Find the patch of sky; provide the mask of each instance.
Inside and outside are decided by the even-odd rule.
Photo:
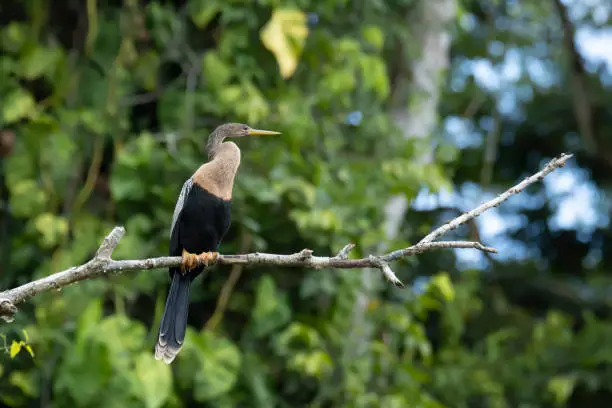
[[[518,260],[536,256],[538,250],[508,237],[508,233],[524,227],[527,234],[537,236],[545,226],[527,223],[527,218],[517,213],[523,210],[540,208],[549,204],[554,212],[546,227],[555,230],[576,229],[579,239],[588,241],[596,228],[604,228],[610,224],[609,215],[612,209],[610,201],[590,179],[588,172],[570,162],[567,166],[552,173],[544,179],[545,190],[535,193],[523,192],[503,203],[503,212],[496,208],[484,213],[477,221],[483,242],[497,248],[500,252],[495,258]],[[500,114],[513,118],[521,118],[521,104],[531,101],[534,95],[533,87],[550,88],[561,80],[555,64],[547,60],[550,56],[549,45],[543,41],[535,41],[531,47],[522,49],[508,48],[501,41],[493,40],[487,46],[489,54],[495,59],[504,58],[498,64],[487,58],[467,59],[456,61],[450,83],[451,89],[456,92],[464,91],[469,78],[473,77],[476,85],[495,96]],[[577,24],[576,41],[580,53],[585,59],[587,69],[591,72],[600,72],[604,85],[612,87],[612,27],[596,28],[608,22],[612,14],[612,3],[608,0],[562,0],[568,7],[572,21],[577,22],[590,16],[594,25]],[[424,190],[420,192],[412,204],[414,210],[447,207],[468,210],[493,196],[482,191],[476,183],[466,183],[457,191],[444,191],[434,194]],[[483,141],[483,133],[488,131],[492,125],[491,118],[482,118],[477,129],[471,120],[455,116],[446,117],[443,124],[446,137],[462,149],[479,147]],[[485,268],[488,262],[483,253],[473,250],[456,250],[458,268]],[[463,29],[471,31],[477,28],[476,20],[470,14],[464,14],[459,22]],[[568,148],[581,146],[580,136],[574,133],[563,135]],[[512,133],[501,131],[500,146],[507,146],[515,141]],[[584,261],[591,266],[602,256],[595,248]],[[512,8],[516,1],[508,0],[507,7]],[[533,85],[518,81],[527,77]],[[503,21],[496,21],[499,30]],[[507,26],[513,21],[506,21]]]

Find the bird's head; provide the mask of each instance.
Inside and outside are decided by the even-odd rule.
[[[239,137],[255,135],[275,135],[280,134],[280,132],[264,130],[254,129],[249,126],[245,124],[239,123],[229,123],[218,126],[213,133],[216,133],[224,138],[231,137]]]
[[[207,144],[206,149],[210,155],[214,155],[216,148],[222,143],[225,138],[250,136],[265,135],[277,135],[281,132],[256,129],[254,129],[245,124],[239,123],[227,123],[217,127],[210,136]]]

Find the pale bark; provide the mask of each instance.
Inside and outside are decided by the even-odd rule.
[[[553,159],[540,171],[491,200],[437,228],[414,245],[406,248],[390,252],[380,256],[371,255],[360,259],[349,259],[348,254],[355,246],[349,243],[334,256],[322,257],[313,255],[313,251],[308,249],[289,255],[258,253],[238,255],[219,255],[211,264],[275,265],[288,267],[354,269],[361,268],[378,268],[385,278],[398,287],[404,286],[391,269],[389,263],[405,257],[412,256],[434,249],[455,248],[470,248],[492,253],[498,252],[493,248],[487,247],[480,243],[467,241],[435,241],[451,230],[470,221],[484,212],[499,205],[513,195],[518,194],[530,185],[543,179],[546,175],[563,166],[573,155],[564,154],[557,158]],[[25,284],[12,289],[0,292],[0,316],[9,321],[17,311],[16,305],[40,293],[61,288],[85,280],[128,271],[166,268],[181,265],[181,257],[164,257],[136,260],[112,260],[112,253],[125,233],[124,227],[115,227],[102,243],[93,259],[86,263]]]

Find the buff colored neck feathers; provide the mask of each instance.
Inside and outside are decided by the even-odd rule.
[[[209,192],[225,200],[231,200],[234,181],[241,159],[241,154],[237,145],[232,142],[224,142],[216,146],[213,152],[209,152],[211,160],[198,168],[193,176],[193,181]]]

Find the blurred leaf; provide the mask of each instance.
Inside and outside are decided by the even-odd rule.
[[[32,397],[36,397],[39,392],[39,383],[37,382],[36,373],[28,373],[20,371],[14,371],[9,375],[8,382],[12,385],[18,388],[26,395]]]
[[[68,220],[63,217],[55,215],[51,213],[44,213],[37,216],[34,220],[34,225],[36,229],[41,235],[41,246],[44,248],[50,248],[62,242],[68,232]]]
[[[267,335],[274,330],[288,322],[291,317],[291,312],[285,294],[278,291],[275,282],[271,277],[265,275],[260,278],[256,291],[256,296],[255,305],[252,312],[251,330],[255,337],[261,337]]]
[[[433,277],[430,281],[432,285],[438,289],[446,301],[453,301],[455,297],[455,291],[451,279],[447,273],[439,273]]]
[[[136,394],[141,401],[143,401],[147,408],[156,408],[164,406],[171,393],[172,379],[172,374],[169,366],[156,361],[151,352],[143,352],[136,357],[135,364],[135,374],[138,381],[136,388]]]
[[[10,197],[14,215],[18,217],[30,217],[43,210],[46,203],[46,197],[44,192],[42,191],[34,180],[26,179],[18,180],[14,184],[9,187],[12,193]]]
[[[288,366],[292,369],[310,376],[321,378],[331,373],[333,366],[333,362],[330,356],[322,350],[315,350],[311,352],[298,352],[290,358]]]
[[[283,9],[274,10],[270,19],[261,30],[260,37],[265,47],[275,55],[281,74],[285,78],[290,77],[294,72],[297,66],[309,30],[306,23],[306,15],[302,12],[297,10]]]
[[[203,343],[199,332],[196,332],[193,328],[188,326],[187,328],[184,345],[179,357],[176,360],[176,364],[172,364],[177,366],[175,377],[177,384],[182,390],[191,390],[193,387],[197,372],[201,369],[203,354]]]
[[[576,386],[576,376],[570,375],[558,375],[548,380],[548,391],[553,394],[554,399],[558,406],[565,406],[569,397],[571,396],[574,391],[574,387]]]
[[[194,23],[198,28],[204,28],[221,9],[222,4],[214,0],[195,0],[188,3],[190,11],[191,16]]]
[[[28,32],[28,25],[24,23],[13,21],[3,27],[1,32],[0,39],[0,44],[2,45],[2,49],[12,52],[18,52],[23,46],[25,44]]]
[[[302,323],[297,322],[293,322],[281,333],[275,339],[275,344],[278,354],[282,356],[289,356],[297,350],[312,350],[318,348],[323,345],[323,340],[317,330]]]
[[[61,50],[57,48],[41,47],[33,47],[23,56],[19,73],[20,75],[29,80],[35,79],[43,75],[52,73],[61,57]]]
[[[135,168],[141,167],[146,168],[151,164],[151,161],[156,152],[156,143],[153,137],[148,133],[143,133],[136,138],[131,144],[119,152],[110,182],[110,187],[114,198],[119,201],[124,200],[138,200],[146,197],[147,191],[146,186],[142,179],[136,178],[132,176]]]
[[[254,405],[259,406],[273,406],[275,400],[273,391],[266,382],[268,377],[266,372],[267,364],[259,358],[256,353],[249,353],[244,356],[244,363],[242,368],[249,387],[254,397]]]
[[[79,121],[90,131],[94,133],[99,135],[103,135],[107,130],[110,127],[106,121],[102,121],[98,116],[99,112],[92,110],[83,110],[79,112]],[[75,144],[73,139],[70,139],[70,142],[66,141],[62,143],[66,145],[66,149],[70,151]]]
[[[22,345],[22,343],[17,341],[13,340],[10,347],[10,357],[13,358],[20,352]]]
[[[219,54],[213,51],[208,51],[202,59],[202,69],[206,84],[215,89],[220,89],[229,81],[231,74],[230,66],[229,66],[220,58]]]
[[[230,391],[236,382],[240,371],[241,361],[241,355],[239,349],[229,340],[215,335],[206,331],[201,333],[198,343],[194,345],[196,348],[201,365],[201,369],[197,371],[194,384],[194,397],[197,401],[202,402],[214,399]]]
[[[377,50],[381,50],[384,45],[384,33],[379,27],[371,25],[367,25],[362,30],[362,34],[366,42],[373,46]]]
[[[379,57],[363,55],[360,59],[360,61],[365,88],[374,91],[382,101],[389,96],[390,90],[389,82],[384,61]]]
[[[2,111],[2,115],[3,121],[9,124],[25,118],[32,117],[36,112],[36,108],[35,101],[31,94],[22,88],[15,89],[6,96],[5,95]]]
[[[335,282],[335,278],[332,273],[326,273],[323,271],[311,271],[305,277],[300,288],[300,295],[304,298],[315,298],[318,296],[333,296],[337,287]]]
[[[131,319],[124,315],[116,314],[104,318],[94,329],[98,340],[102,342],[107,346],[113,362],[119,364],[123,364],[127,362],[121,356],[130,352],[135,352],[141,349],[145,336],[145,329],[142,323]]]
[[[143,89],[152,93],[157,88],[158,82],[158,75],[160,64],[161,64],[160,57],[157,53],[150,51],[139,55],[135,68],[135,73]]]
[[[112,370],[109,357],[110,357],[108,350],[100,343],[95,341],[89,341],[87,347],[83,347],[78,350],[70,350],[60,364],[57,371],[57,378],[54,384],[56,392],[60,395],[65,392],[76,402],[78,406],[90,406],[100,402],[103,395],[107,392],[106,387],[112,374]]]
[[[93,299],[81,313],[78,320],[76,333],[77,339],[77,344],[80,344],[84,346],[87,344],[87,340],[97,329],[103,315],[101,299]]]

